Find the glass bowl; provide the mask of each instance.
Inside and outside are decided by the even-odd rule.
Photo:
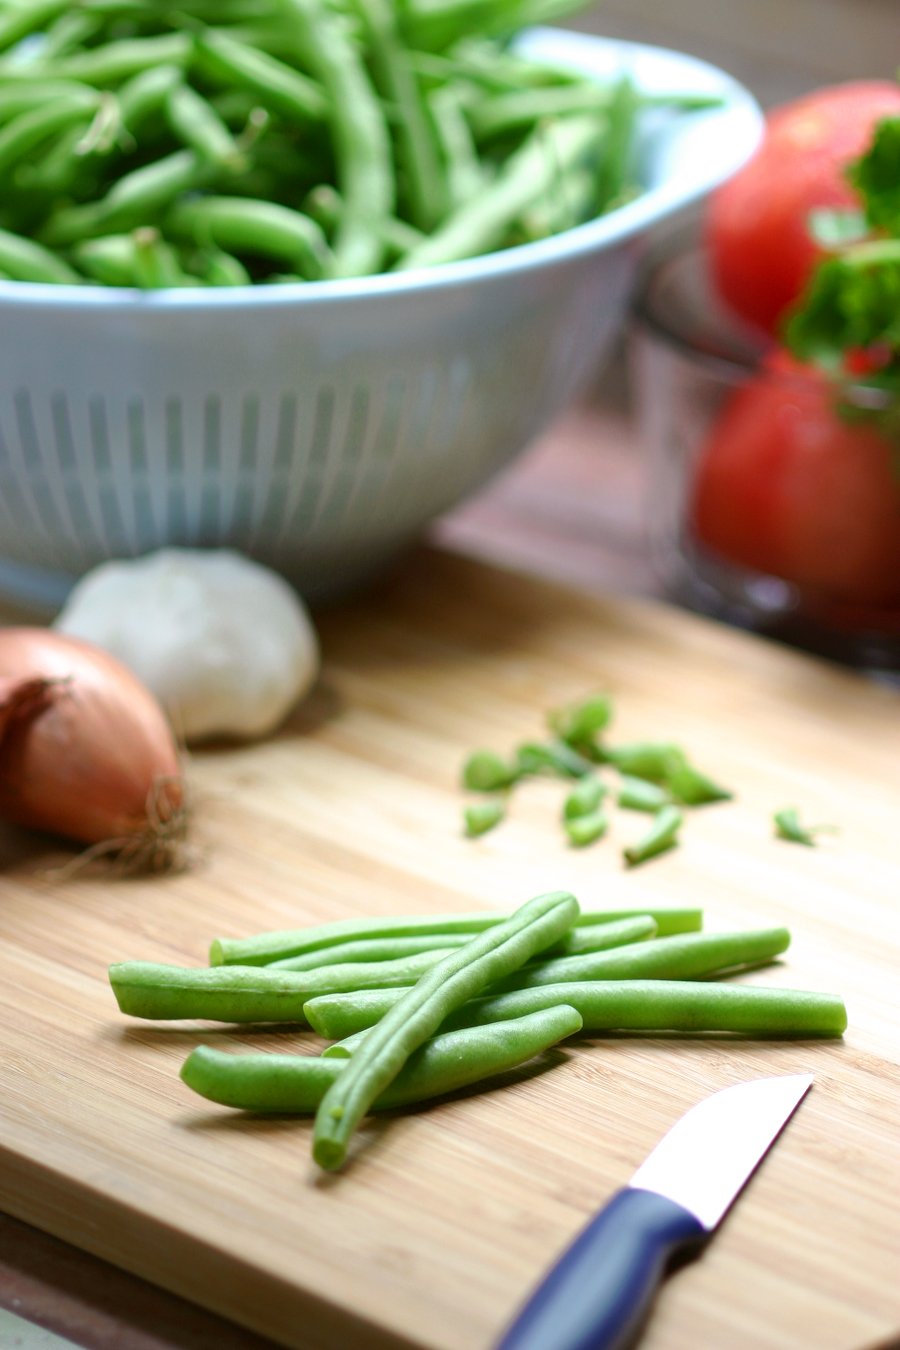
[[[645,258],[637,291],[629,342],[630,370],[638,435],[647,460],[646,517],[651,564],[666,597],[699,612],[900,683],[900,478],[885,439],[870,426],[872,412],[891,411],[883,396],[861,385],[831,385],[775,354],[725,310],[714,294],[696,221],[686,221],[657,239]],[[823,432],[836,406],[838,433]]]

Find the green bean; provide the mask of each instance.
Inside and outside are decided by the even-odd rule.
[[[596,173],[589,165],[581,165],[568,174],[555,197],[535,204],[525,212],[518,223],[527,241],[551,237],[585,222],[596,215]],[[598,747],[591,747],[592,753],[599,758]]]
[[[149,68],[162,65],[186,66],[191,50],[191,38],[185,33],[163,33],[158,35],[112,41],[102,46],[73,53],[48,64],[46,73],[55,78],[59,77],[81,80],[99,87],[113,87]]]
[[[157,117],[164,108],[170,93],[183,81],[183,71],[176,65],[163,64],[139,72],[122,85],[117,94],[123,127],[133,138],[142,129],[149,119]]]
[[[440,50],[451,46],[461,35],[474,30],[487,33],[508,33],[521,26],[523,14],[536,12],[520,0],[409,0],[402,8],[404,33],[411,46],[428,50]],[[565,12],[577,7],[573,0],[556,0],[556,7]],[[554,12],[548,8],[537,10],[538,14]],[[527,23],[544,20],[528,18]]]
[[[235,140],[228,128],[208,101],[187,84],[182,83],[173,87],[168,93],[164,105],[171,130],[186,148],[195,151],[199,158],[215,166],[239,167],[243,161]]]
[[[608,818],[604,812],[598,809],[564,820],[564,827],[570,843],[576,847],[585,847],[602,837],[608,830]]]
[[[634,915],[588,927],[574,926],[563,940],[546,955],[568,955],[604,950],[655,937],[660,931],[658,921],[651,913]]]
[[[576,1008],[583,1018],[585,1031],[631,1031],[738,1032],[760,1036],[841,1035],[847,1026],[846,1010],[840,997],[816,992],[689,980],[640,980],[576,982],[534,987],[477,999],[468,1004],[466,1014],[474,1026],[515,1017],[565,1002]],[[306,1006],[306,1017],[314,1030],[331,1040],[343,1040],[376,1025],[391,1007],[389,990],[313,999]]]
[[[378,232],[385,247],[386,252],[392,260],[400,256],[419,244],[424,237],[424,233],[401,218],[395,217],[387,217],[373,225]]]
[[[312,970],[325,965],[391,960],[441,948],[459,947],[469,940],[471,933],[439,932],[409,936],[361,938],[332,944],[299,955],[267,963],[274,969]],[[652,914],[635,913],[605,922],[572,929],[551,951],[562,954],[605,949],[653,936],[658,932],[658,924]],[[699,915],[699,911],[684,911],[685,921]]]
[[[528,902],[492,929],[473,937],[469,943],[448,955],[423,975],[374,1030],[363,1051],[347,1062],[346,1070],[325,1095],[316,1114],[312,1156],[321,1167],[331,1170],[342,1165],[351,1136],[372,1104],[394,1080],[411,1054],[433,1035],[448,1015],[498,978],[521,965],[569,931],[580,910],[573,895],[557,891]]]
[[[838,996],[811,991],[700,981],[630,980],[560,984],[525,989],[472,1001],[468,1013],[476,1024],[518,1016],[566,1001],[582,1014],[585,1032],[628,1031],[736,1032],[756,1036],[840,1036],[847,1027],[846,1007]]]
[[[261,101],[287,118],[301,124],[323,121],[328,115],[328,100],[320,86],[297,70],[276,58],[259,51],[224,33],[207,29],[194,36],[194,59],[204,74],[230,85],[235,82],[259,95]]]
[[[340,218],[342,207],[342,200],[336,188],[329,183],[321,183],[312,188],[303,199],[302,210],[319,224],[327,234],[332,234]]]
[[[596,736],[610,724],[613,716],[613,705],[611,697],[606,694],[597,694],[573,704],[551,711],[547,718],[548,726],[558,739],[577,748],[594,742]]]
[[[505,803],[498,798],[484,800],[466,805],[464,809],[464,832],[467,837],[477,837],[486,833],[495,827],[503,820],[506,810]]]
[[[465,99],[458,86],[447,84],[431,92],[427,99],[438,147],[442,157],[446,187],[446,209],[448,214],[474,198],[489,182],[489,174],[485,164],[479,157],[464,111]]]
[[[748,932],[677,935],[574,955],[531,961],[511,975],[495,983],[487,996],[493,998],[508,992],[552,985],[559,988],[571,982],[580,985],[595,981],[689,980],[736,973],[771,961],[789,947],[790,935],[785,928]],[[312,997],[303,1010],[312,1028],[327,1038],[336,1041],[376,1023],[401,1001],[403,991],[386,987],[378,990],[350,990]],[[446,1021],[445,1026],[466,1025],[473,1019],[466,1005]]]
[[[256,966],[278,962],[331,948],[336,952],[341,945],[374,939],[384,940],[446,936],[467,937],[495,926],[510,917],[504,913],[481,911],[454,914],[351,918],[298,929],[268,931],[245,938],[215,938],[210,945],[209,960],[211,966],[231,965]],[[633,909],[585,910],[580,913],[575,925],[559,945],[566,948],[599,927],[625,920],[652,918],[660,935],[700,930],[704,912],[698,908],[663,907],[651,909]]]
[[[48,81],[39,83],[0,85],[0,124],[5,124],[22,114],[38,109],[70,96],[81,96],[88,110],[97,103],[97,93],[88,86],[73,80]]]
[[[315,1032],[329,1040],[341,1040],[352,1034],[381,1022],[383,1018],[397,1006],[401,996],[396,989],[383,988],[331,994],[316,995],[305,1002],[302,1015]]]
[[[36,195],[45,199],[69,194],[82,172],[85,163],[79,155],[79,147],[85,134],[85,124],[81,120],[63,131],[51,142],[33,153],[27,162],[17,165],[15,171],[16,201],[22,203]]]
[[[72,247],[71,257],[78,269],[92,280],[104,285],[120,287],[137,287],[134,239],[132,235],[106,235],[96,239],[83,240]]]
[[[7,8],[5,13],[0,13],[0,52],[7,51],[23,39],[34,33],[38,33],[56,20],[68,7],[68,0],[29,0],[28,4]]]
[[[407,937],[362,938],[357,940],[334,944],[295,956],[267,963],[272,969],[312,970],[328,964],[391,960],[441,948],[459,947],[469,940],[470,934],[440,932]]]
[[[396,7],[385,0],[356,0],[356,7],[362,19],[375,75],[384,99],[394,110],[394,129],[397,140],[399,165],[405,183],[409,220],[420,230],[426,232],[434,228],[447,211],[449,204],[447,183],[443,173],[433,127],[397,27]]]
[[[174,207],[166,219],[167,227],[175,234],[201,245],[214,244],[226,250],[271,258],[286,263],[307,279],[319,279],[332,273],[332,259],[324,234],[311,218],[281,204],[237,197],[207,196],[181,202]]]
[[[0,229],[0,268],[7,276],[16,281],[56,284],[78,284],[81,279],[69,265],[51,251],[41,245],[7,230]]]
[[[339,190],[343,200],[343,208],[334,243],[335,275],[345,277],[361,276],[379,271],[383,257],[383,242],[371,223],[393,215],[395,187],[393,178],[390,140],[383,110],[374,93],[363,59],[355,45],[347,38],[339,17],[316,5],[314,0],[279,0],[289,32],[297,36],[311,68],[325,90],[329,103],[327,115],[334,145]]]
[[[445,933],[471,935],[495,926],[507,916],[483,912],[451,915],[343,919],[304,929],[271,931],[241,939],[218,938],[213,940],[209,955],[210,965],[260,965],[313,951],[339,943],[373,937],[386,938],[416,936]]]
[[[573,981],[643,979],[656,978],[669,980],[707,978],[771,962],[788,948],[791,936],[785,927],[741,932],[716,932],[683,934],[636,942],[607,950],[535,961],[504,980],[498,989],[522,988]]]
[[[669,805],[661,808],[655,815],[649,831],[639,840],[623,849],[623,853],[626,863],[630,866],[637,865],[661,854],[676,845],[678,832],[683,822],[682,814],[676,807]]]
[[[595,813],[606,795],[608,788],[595,774],[589,774],[582,777],[567,795],[563,803],[562,813],[564,821],[570,821],[578,817],[585,816]]]
[[[101,31],[104,20],[99,16],[82,10],[63,14],[41,33],[40,52],[40,62],[50,63],[92,42]]]
[[[211,247],[203,250],[196,262],[196,267],[205,284],[216,287],[246,286],[252,284],[251,276],[241,261],[220,248]]]
[[[182,193],[203,185],[207,180],[209,170],[192,151],[181,150],[132,171],[116,181],[105,196],[97,201],[62,209],[49,219],[42,233],[43,241],[51,245],[69,245],[94,235],[122,232],[154,222],[172,201]]]
[[[95,112],[99,103],[99,96],[94,90],[77,89],[21,114],[0,129],[0,174],[7,173],[43,142],[77,122],[84,124]]]
[[[479,140],[506,135],[525,129],[546,118],[585,112],[604,113],[610,102],[610,91],[592,80],[584,79],[584,83],[515,91],[496,95],[473,106],[469,120],[474,136]]]
[[[373,988],[407,988],[448,954],[444,948],[390,961],[337,965],[306,971],[250,967],[211,967],[189,968],[138,961],[119,963],[109,967],[109,979],[121,1012],[152,1020],[199,1019],[243,1023],[260,1022],[304,1022],[303,1002],[322,993]]]
[[[331,1043],[324,1048],[321,1053],[322,1058],[329,1059],[349,1059],[369,1033],[370,1026],[367,1026],[351,1034]],[[488,1025],[503,1025],[503,1023],[497,1023]]]
[[[521,774],[535,774],[550,773],[563,777],[577,778],[592,773],[594,767],[591,761],[563,740],[557,740],[547,744],[541,743],[526,743],[519,746],[516,752],[516,763]]]
[[[651,780],[623,774],[621,780],[617,796],[618,805],[625,809],[655,813],[671,801],[668,790]]]
[[[371,1102],[371,1110],[390,1110],[451,1093],[518,1067],[582,1029],[582,1018],[572,1008],[562,1004],[522,1018],[435,1036],[414,1051],[390,1085]],[[310,1113],[317,1110],[328,1089],[341,1078],[347,1061],[336,1058],[275,1054],[232,1054],[201,1045],[190,1054],[181,1070],[182,1080],[196,1093],[219,1104],[259,1113]]]
[[[627,200],[634,148],[635,121],[639,107],[639,98],[632,79],[625,74],[617,83],[609,102],[607,135],[604,140],[602,161],[600,166],[596,205],[597,215],[607,211]]]
[[[133,232],[135,284],[141,289],[149,290],[182,286],[187,279],[179,263],[175,250],[162,238],[156,227],[141,227]]]
[[[577,940],[585,928],[637,917],[651,917],[657,925],[658,936],[665,936],[677,933],[696,931],[702,928],[703,918],[703,909],[690,907],[682,908],[665,907],[661,908],[625,909],[597,911],[583,910],[572,932],[573,940]]]

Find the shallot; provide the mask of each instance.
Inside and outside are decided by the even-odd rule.
[[[161,706],[140,680],[115,658],[87,642],[40,627],[0,628],[0,818],[92,846],[91,852],[114,853],[133,868],[170,866],[181,859],[187,820],[186,788],[178,746]]]

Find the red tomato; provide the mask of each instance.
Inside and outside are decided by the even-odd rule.
[[[853,206],[857,199],[844,178],[845,167],[866,150],[875,124],[886,116],[900,114],[900,84],[866,80],[828,87],[770,111],[763,139],[757,151],[740,171],[713,194],[707,214],[706,233],[713,279],[723,300],[743,319],[776,337],[779,319],[803,289],[813,267],[823,254],[808,230],[809,213],[815,208]]]
[[[846,421],[835,411],[835,396],[825,377],[778,352],[761,374],[734,393],[716,422],[697,464],[691,523],[696,540],[728,561],[791,581],[815,601],[874,607],[900,605],[900,483],[892,463],[892,447],[876,427]]]

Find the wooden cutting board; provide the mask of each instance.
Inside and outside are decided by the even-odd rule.
[[[97,870],[61,879],[50,871],[71,855],[23,833],[2,834],[0,888],[0,1208],[288,1345],[306,1350],[487,1350],[539,1275],[685,1109],[712,1090],[761,1073],[812,1071],[814,1088],[703,1256],[666,1283],[643,1341],[647,1349],[857,1350],[885,1339],[900,1326],[897,1014],[900,701],[897,694],[754,639],[652,603],[600,603],[473,563],[424,552],[379,592],[321,620],[325,661],[321,687],[274,740],[244,749],[216,748],[193,756],[195,865],[181,876],[126,881]],[[309,1159],[309,1121],[247,1119],[194,1098],[177,1078],[183,1056],[201,1041],[227,1048],[317,1048],[312,1033],[131,1022],[119,1015],[104,979],[108,962],[132,958],[202,965],[210,938],[363,915],[513,907],[541,890],[571,888],[585,907],[703,905],[708,929],[788,924],[794,941],[782,964],[746,977],[756,983],[835,991],[846,997],[851,1025],[842,1043],[598,1037],[570,1044],[498,1087],[367,1124],[343,1174],[318,1176]],[[559,784],[530,782],[514,798],[509,821],[477,842],[461,837],[458,774],[464,754],[480,744],[503,750],[541,733],[543,710],[601,688],[615,696],[618,738],[674,738],[738,797],[690,815],[678,850],[626,872],[619,851],[645,821],[621,812],[604,842],[581,852],[565,847],[558,828]],[[770,815],[786,803],[841,829],[811,850],[774,839]]]

